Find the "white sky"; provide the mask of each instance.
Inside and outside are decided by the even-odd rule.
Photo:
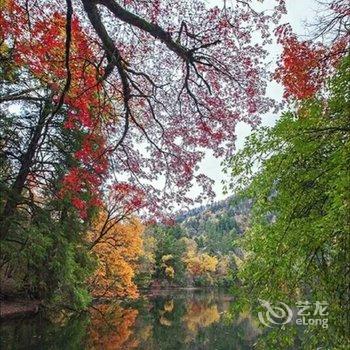
[[[305,22],[312,22],[317,8],[317,4],[316,0],[286,0],[288,14],[283,18],[283,22],[288,22],[292,25],[293,29],[298,35],[306,35]],[[214,158],[211,154],[211,152],[207,152],[205,159],[201,162],[200,172],[215,180],[214,190],[216,194],[215,200],[220,200],[226,197],[222,194],[222,186],[221,181],[225,178],[220,164],[223,159]],[[238,149],[243,147],[245,137],[249,135],[251,131],[249,126],[244,123],[239,123],[236,129],[237,131],[237,137],[236,148]],[[268,88],[267,95],[280,102],[283,92],[282,87],[276,83],[271,83]],[[273,125],[278,117],[278,115],[269,114],[262,117],[262,125]],[[271,46],[271,61],[275,62],[281,51],[279,45],[275,44]],[[219,0],[209,0],[208,2],[211,4],[220,6],[223,2]],[[266,4],[266,8],[270,8],[273,6],[274,0],[267,0],[263,3]],[[199,195],[199,188],[195,185],[190,193],[194,195]]]

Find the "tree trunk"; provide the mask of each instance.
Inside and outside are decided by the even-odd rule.
[[[21,166],[13,184],[12,185],[5,205],[0,217],[0,240],[2,240],[7,236],[9,229],[9,222],[10,218],[15,214],[16,208],[20,202],[22,192],[24,188],[27,178],[30,172],[30,169],[33,164],[35,155],[40,139],[43,135],[43,130],[47,122],[47,118],[49,114],[49,103],[45,103],[44,108],[43,108],[33,134],[26,151],[21,158]]]

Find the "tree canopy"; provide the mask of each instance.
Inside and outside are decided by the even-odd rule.
[[[349,167],[350,159],[350,124],[349,77],[350,57],[346,56],[341,62],[335,75],[326,82],[327,90],[326,98],[314,96],[300,103],[297,111],[285,113],[274,127],[261,128],[248,138],[244,148],[233,157],[230,163],[233,179],[232,186],[241,189],[243,195],[253,199],[252,214],[250,225],[241,243],[246,253],[245,260],[239,274],[242,281],[249,292],[249,298],[290,302],[306,299],[310,302],[325,301],[329,304],[329,323],[328,336],[306,336],[304,340],[307,348],[321,344],[331,346],[341,346],[346,343],[348,323],[346,315],[349,311],[349,266],[348,253],[350,225],[349,219],[350,189]],[[280,347],[280,337],[275,345]],[[294,338],[285,338],[292,342]],[[316,328],[315,332],[322,332]]]
[[[150,2],[128,1],[66,1],[65,6],[60,2],[9,0],[1,3],[1,50],[4,81],[1,100],[2,109],[9,114],[13,105],[20,106],[21,110],[30,109],[35,116],[36,134],[27,136],[28,148],[24,147],[18,152],[5,153],[7,160],[16,165],[8,185],[13,187],[9,199],[5,196],[4,216],[11,216],[30,178],[41,191],[43,184],[39,181],[51,168],[38,155],[49,158],[46,145],[56,131],[57,120],[61,118],[61,128],[68,132],[80,132],[79,141],[72,155],[73,161],[62,175],[60,197],[69,197],[81,217],[86,217],[88,209],[99,204],[106,181],[120,184],[124,178],[146,196],[143,206],[159,215],[177,202],[192,202],[186,195],[193,179],[203,187],[205,196],[212,195],[210,178],[196,172],[199,162],[204,156],[203,149],[212,149],[217,156],[231,151],[235,135],[235,125],[241,120],[256,126],[261,115],[271,107],[272,101],[264,96],[267,75],[263,62],[266,55],[264,45],[269,42],[270,28],[284,11],[283,1],[276,1],[276,6],[271,15],[254,10],[248,2],[238,1],[226,2],[222,9],[207,6],[201,1],[160,1]],[[165,189],[161,190],[154,185],[154,181],[162,181]],[[255,36],[262,37],[258,44]]]

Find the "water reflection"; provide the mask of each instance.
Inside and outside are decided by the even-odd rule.
[[[255,341],[259,333],[250,316],[242,314],[235,319],[230,318],[229,307],[234,301],[228,296],[223,294],[191,291],[192,292],[163,293],[145,297],[132,306],[120,305],[97,305],[91,309],[89,314],[83,314],[78,317],[65,318],[56,316],[55,322],[48,322],[40,317],[29,320],[15,320],[3,322],[1,326],[1,349],[107,349],[141,349],[145,350],[164,349],[194,349],[208,350],[250,349]]]
[[[99,305],[91,309],[90,314],[90,322],[88,332],[89,335],[87,339],[87,348],[92,349],[134,349],[138,347],[139,341],[133,335],[133,330],[138,314],[138,310],[131,308],[126,308],[116,305]]]

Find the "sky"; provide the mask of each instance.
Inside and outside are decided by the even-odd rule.
[[[317,7],[317,0],[286,0],[287,11],[287,15],[283,17],[283,22],[289,22],[295,32],[299,35],[306,35],[306,31],[305,26],[306,22],[312,21],[316,14]],[[201,163],[199,172],[203,173],[211,178],[215,181],[214,190],[216,194],[215,200],[220,200],[228,196],[222,193],[222,180],[225,180],[225,175],[223,174],[221,165],[222,159],[213,157],[210,152],[206,152],[206,155],[204,159]],[[250,127],[244,123],[239,123],[236,129],[237,134],[236,149],[239,149],[243,147],[245,138],[251,133]],[[276,83],[270,83],[267,90],[267,95],[280,102],[283,92],[282,87]],[[279,115],[268,114],[262,116],[262,125],[274,125]],[[281,51],[280,45],[272,44],[270,50],[271,60],[275,62]],[[200,190],[195,184],[190,194],[194,196],[199,194]],[[222,1],[218,0],[209,0],[210,5],[216,5],[221,6]],[[269,8],[273,7],[274,0],[268,0],[263,3]]]

